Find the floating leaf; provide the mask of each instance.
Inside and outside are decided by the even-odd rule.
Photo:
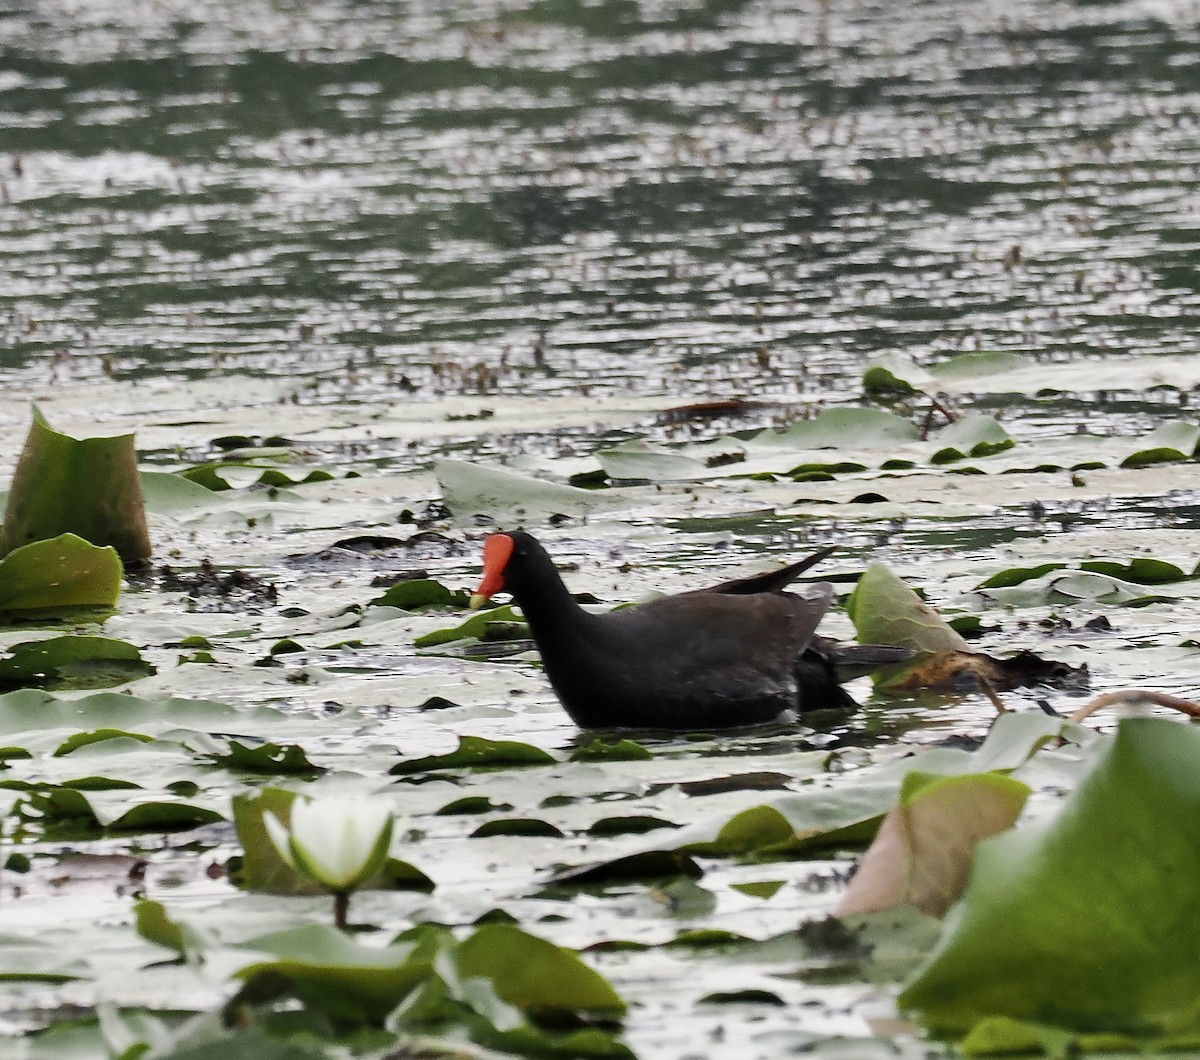
[[[112,546],[125,562],[135,562],[151,556],[133,434],[106,438],[75,439],[53,430],[35,407],[31,427],[16,469],[8,497],[4,521],[0,529],[0,556],[32,542],[54,539],[64,534],[75,534],[96,546]]]
[[[472,639],[480,640],[499,639],[511,639],[514,625],[518,624],[527,631],[527,627],[510,605],[502,605],[473,615],[458,626],[434,631],[415,638],[414,646],[418,648],[429,648],[456,641]],[[496,636],[501,632],[505,636]]]
[[[587,1014],[615,1019],[626,1011],[625,1003],[608,982],[573,953],[510,925],[490,924],[480,928],[459,946],[456,954],[459,970],[465,977],[480,976],[492,979],[502,999],[537,1018],[557,1017],[564,1013]]]
[[[964,897],[949,919],[939,945],[899,997],[902,1007],[919,1011],[924,1022],[939,1033],[964,1035],[985,1018],[1001,1016],[1082,1031],[1136,1034],[1195,1034],[1200,1032],[1200,1011],[1195,988],[1200,975],[1200,827],[1200,732],[1167,719],[1125,719],[1090,773],[1051,821],[1007,833],[980,845]]]
[[[8,939],[0,939],[0,982],[37,982],[60,983],[92,977],[91,969],[74,953],[66,953],[56,947],[49,947],[39,943],[29,943]]]
[[[930,367],[929,373],[937,379],[944,379],[968,377],[983,377],[1006,374],[1030,366],[1030,360],[1025,356],[1003,351],[979,351],[952,356]]]
[[[665,828],[678,828],[678,824],[655,817],[643,815],[604,817],[594,822],[588,829],[588,835],[595,837],[634,834],[643,834]]]
[[[272,486],[285,488],[311,482],[332,480],[334,476],[328,471],[321,469],[288,469],[245,461],[227,461],[195,466],[178,472],[179,476],[214,492],[219,492],[256,485]]]
[[[447,608],[451,607],[465,609],[470,603],[470,595],[462,590],[450,590],[433,579],[413,579],[400,582],[388,588],[384,594],[369,601],[370,606],[389,606],[408,611],[430,608]]]
[[[1061,562],[1049,562],[1030,567],[1014,567],[999,572],[986,579],[975,588],[979,589],[1006,588],[1021,584],[1027,581],[1039,578],[1052,571],[1064,569],[1068,564]]]
[[[1200,426],[1184,421],[1177,421],[1161,425],[1139,440],[1139,448],[1124,459],[1120,466],[1124,468],[1140,468],[1155,464],[1188,460],[1195,456],[1200,445]]]
[[[311,924],[248,941],[242,947],[261,956],[234,973],[245,984],[239,998],[293,996],[314,1011],[325,1013],[336,1022],[351,1025],[363,1023],[381,1025],[385,1016],[432,972],[430,959],[420,956],[418,944],[407,942],[382,947],[360,945],[342,931],[324,924]]]
[[[89,732],[81,732],[65,740],[52,754],[57,757],[65,756],[82,747],[114,739],[129,739],[141,742],[151,742],[154,738],[145,734],[129,732],[121,729],[111,728],[104,728]]]
[[[388,771],[394,775],[403,775],[443,769],[476,768],[504,768],[516,766],[546,765],[556,763],[557,759],[541,748],[516,741],[497,741],[469,735],[459,737],[458,747],[447,755],[430,756],[398,763]]]
[[[865,391],[871,395],[887,396],[912,394],[927,388],[931,378],[930,374],[910,359],[894,355],[886,355],[871,359],[862,376],[862,384]]]
[[[119,596],[123,567],[116,550],[109,546],[99,547],[74,534],[66,533],[50,539],[33,542],[10,551],[0,562],[0,613],[81,608],[113,608]]]
[[[451,459],[439,459],[434,461],[434,469],[447,507],[457,516],[484,514],[495,516],[506,514],[517,515],[582,514],[605,502],[605,492],[582,489],[564,484],[530,478],[510,471]]]
[[[598,736],[592,738],[574,749],[570,756],[570,761],[644,761],[653,759],[653,753],[643,745],[631,739],[622,739],[615,741],[608,741]]]
[[[485,838],[497,836],[507,836],[546,837],[561,838],[564,834],[558,827],[546,821],[534,818],[506,818],[485,822],[470,834],[470,838]]]
[[[1065,604],[1101,604],[1109,606],[1124,605],[1140,606],[1170,598],[1147,592],[1142,586],[1125,582],[1115,577],[1089,570],[1057,569],[1039,577],[1008,588],[988,588],[975,591],[990,602],[1007,607],[1061,606]]]
[[[106,687],[142,677],[155,672],[154,668],[143,660],[137,648],[123,641],[95,636],[62,636],[44,640],[23,642],[10,647],[6,656],[0,658],[0,688],[39,686],[54,688],[91,688]]]
[[[254,746],[249,746],[231,738],[227,753],[208,755],[211,761],[228,769],[269,775],[312,774],[324,772],[324,768],[313,764],[299,745],[293,744],[282,746],[269,742]]]
[[[177,474],[167,472],[141,471],[140,478],[146,509],[157,514],[172,514],[217,506],[224,503],[219,497],[215,497],[212,491]]]
[[[598,450],[595,455],[607,476],[614,480],[639,481],[688,481],[707,477],[708,471],[704,463],[662,446],[658,446],[641,439],[631,439],[609,448]]]
[[[1126,563],[1103,560],[1091,560],[1080,562],[1079,569],[1143,585],[1168,584],[1189,579],[1191,575],[1173,563],[1146,557],[1135,557]],[[1062,562],[1050,562],[1031,567],[1006,569],[991,576],[975,588],[980,589],[1007,588],[1038,579],[1051,572],[1066,569],[1068,565]]]
[[[836,448],[863,449],[893,447],[897,444],[917,440],[919,432],[909,421],[876,409],[866,408],[831,408],[823,411],[812,419],[798,421],[783,432],[766,431],[756,436],[756,441],[805,449]]]
[[[992,417],[980,415],[972,415],[961,418],[938,431],[932,440],[939,447],[930,459],[933,464],[943,464],[971,457],[976,458],[988,456],[1013,447],[1015,442],[1004,428]]]

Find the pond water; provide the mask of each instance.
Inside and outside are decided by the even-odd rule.
[[[132,585],[105,631],[138,644],[160,672],[130,690],[280,707],[315,761],[382,784],[395,746],[409,757],[445,750],[452,733],[523,740],[561,753],[578,738],[529,658],[482,662],[417,653],[414,636],[459,621],[369,610],[372,578],[421,571],[469,587],[486,528],[524,519],[572,569],[571,584],[608,604],[718,580],[836,542],[835,575],[883,558],[945,611],[980,614],[988,652],[1028,647],[1090,669],[1095,690],[1151,682],[1181,696],[1200,693],[1192,583],[1121,609],[1107,596],[980,597],[975,586],[1006,567],[1152,556],[1193,571],[1200,502],[1192,460],[1121,467],[1154,427],[1195,420],[1200,270],[1200,8],[1193,0],[880,2],[775,0],[275,0],[6,0],[0,15],[0,483],[7,484],[35,401],[54,425],[80,436],[136,429],[145,466],[169,470],[239,452],[333,475],[277,494],[240,489],[207,508],[152,506],[157,560],[190,572],[207,556],[277,586],[279,601],[194,599],[154,578]],[[657,950],[600,959],[621,990],[643,999],[626,1039],[641,1056],[780,1056],[834,1034],[869,1036],[885,1003],[866,983],[815,985],[755,971],[790,1008],[695,1000],[728,991],[729,960]],[[396,930],[423,915],[462,925],[494,905],[577,947],[621,932],[660,942],[664,912],[643,891],[558,903],[531,898],[530,860],[572,860],[543,839],[494,838],[497,876],[484,874],[453,817],[433,818],[451,785],[435,782],[414,812],[447,883],[433,906],[398,909],[373,895],[364,914]],[[918,427],[970,412],[997,417],[1018,447],[947,468],[923,450],[847,438],[819,459],[859,466],[787,476],[813,454],[766,465],[771,438],[750,433],[865,403],[862,372],[874,360],[899,356],[931,370],[961,354],[1017,354],[1010,370],[946,376],[886,406]],[[791,734],[732,737],[704,746],[651,738],[667,777],[768,768],[832,750],[843,766],[986,729],[993,708],[979,695],[882,697],[862,683],[863,713]],[[631,442],[675,446],[699,471],[610,472],[612,491],[562,524],[524,497],[509,507],[455,506],[441,456],[558,479],[619,467],[607,450]],[[736,929],[759,937],[829,909],[825,885],[850,862],[714,867],[706,879]],[[5,1030],[43,1026],[55,1005],[167,1006],[153,990],[77,987],[22,996]],[[201,909],[229,893],[169,841],[151,853],[150,890]],[[359,533],[409,538],[416,522],[436,535],[392,550],[327,551]],[[766,872],[788,883],[768,910],[729,888]],[[217,666],[179,666],[180,643],[201,635],[216,645]],[[1013,693],[1012,706],[1074,708],[1072,695],[1038,688]],[[229,826],[211,826],[196,842],[213,861],[237,851]],[[25,923],[54,924],[60,907],[46,895],[25,900]],[[644,807],[682,825],[699,811],[656,794]],[[302,727],[336,711],[359,712],[355,726]],[[682,926],[710,925],[713,907],[683,905]],[[595,775],[574,794],[587,805],[611,778]],[[49,840],[28,849],[51,866],[64,848]],[[104,899],[105,916],[128,925],[128,902]],[[745,792],[719,796],[723,813],[751,804]],[[256,668],[283,637],[300,648]],[[210,779],[215,799],[251,782]],[[412,711],[434,694],[452,701],[444,711]],[[557,773],[539,792],[580,784]],[[1111,611],[1111,631],[1085,625]],[[831,632],[853,635],[840,611]]]

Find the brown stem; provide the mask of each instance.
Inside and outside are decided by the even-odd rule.
[[[1168,694],[1145,689],[1131,688],[1104,693],[1095,697],[1071,715],[1070,721],[1079,723],[1098,710],[1111,705],[1134,706],[1146,704],[1161,706],[1177,710],[1192,717],[1200,717],[1200,705],[1188,700]]]
[[[999,714],[1007,713],[1008,709],[1000,698],[992,683],[985,677],[979,674],[975,674],[975,679],[981,691],[990,701]]]
[[[339,891],[334,893],[334,923],[337,928],[343,931],[348,930],[347,920],[350,896],[350,891]]]

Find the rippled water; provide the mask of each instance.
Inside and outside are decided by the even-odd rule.
[[[849,399],[866,356],[898,349],[931,361],[961,349],[1005,347],[1055,358],[1190,351],[1194,345],[1200,156],[1199,34],[1196,3],[819,3],[768,2],[231,3],[19,3],[0,13],[0,356],[5,376],[241,372],[295,377],[302,402],[469,391],[688,394]]]

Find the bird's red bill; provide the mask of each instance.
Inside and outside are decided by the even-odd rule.
[[[513,552],[515,546],[512,538],[506,534],[494,534],[485,539],[483,551],[483,578],[474,595],[473,600],[485,601],[504,587],[504,570]]]

